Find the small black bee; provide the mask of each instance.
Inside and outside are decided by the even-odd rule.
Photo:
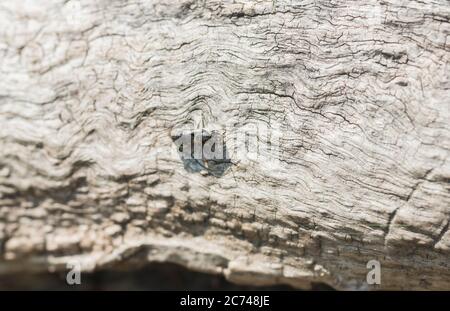
[[[187,131],[176,133],[170,136],[177,146],[181,158],[187,171],[194,172],[199,172],[205,175],[212,175],[217,177],[222,176],[229,166],[231,166],[231,161],[228,156],[224,139],[222,135],[217,131],[208,131],[202,128],[201,130]]]

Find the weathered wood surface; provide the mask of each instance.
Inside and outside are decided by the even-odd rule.
[[[199,271],[222,274],[232,281],[256,284],[284,283],[307,289],[312,282],[325,283],[340,289],[366,289],[366,262],[379,259],[382,269],[381,289],[450,289],[450,113],[450,1],[404,1],[398,0],[238,1],[109,1],[17,1],[1,0],[0,7],[0,274],[50,269],[64,270],[68,261],[79,260],[86,271],[119,265],[134,266],[153,261],[175,262]],[[169,131],[185,123],[197,128],[227,127],[227,137],[251,124],[279,134],[279,151],[260,152],[255,160],[235,158],[222,174],[216,175],[187,169],[177,152]],[[260,137],[259,145],[265,147],[267,141]]]

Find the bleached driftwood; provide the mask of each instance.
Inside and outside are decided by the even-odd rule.
[[[77,260],[86,271],[122,265],[132,267],[155,261],[178,263],[195,270],[224,275],[233,282],[257,284],[287,283],[305,289],[313,283],[325,283],[339,289],[373,288],[366,283],[367,261],[375,259],[381,263],[381,283],[377,289],[450,289],[450,161],[450,4],[448,0],[324,1],[185,1],[65,0],[15,1],[1,0],[0,5],[0,273],[23,273],[33,270],[65,270],[66,263]],[[230,161],[213,171],[181,159],[171,131],[188,126],[193,130],[219,128],[229,150],[230,137],[254,126],[259,146],[256,158],[230,155]]]

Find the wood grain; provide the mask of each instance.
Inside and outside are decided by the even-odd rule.
[[[326,283],[338,289],[371,289],[366,283],[366,263],[372,259],[380,260],[382,271],[381,289],[450,289],[450,110],[450,4],[448,0],[404,1],[400,0],[236,1],[115,0],[87,1],[1,1],[0,13],[0,273],[22,273],[35,270],[64,270],[67,262],[79,259],[86,271],[123,265],[132,267],[150,262],[173,262],[195,270],[224,275],[233,282],[254,284],[287,284],[306,289],[314,283]],[[188,126],[194,129],[225,128],[227,147],[232,136],[254,127],[279,136],[277,150],[269,148],[269,140],[256,133],[261,151],[254,160],[231,155],[231,164],[220,174],[204,174],[199,170],[187,170],[172,139],[172,130]]]

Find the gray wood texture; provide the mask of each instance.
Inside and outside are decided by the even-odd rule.
[[[399,0],[237,1],[114,0],[86,1],[1,1],[0,11],[0,274],[66,269],[66,262],[79,261],[85,271],[121,266],[134,267],[150,262],[174,262],[198,271],[224,275],[233,282],[253,284],[287,284],[306,289],[314,283],[325,283],[339,289],[450,289],[450,110],[450,4],[448,0],[403,1]],[[230,162],[222,165],[182,161],[171,131],[188,126],[192,129],[221,130],[229,151],[233,136],[255,127],[259,150],[256,158],[246,158],[230,152]],[[374,287],[366,284],[367,262],[374,259],[381,263],[381,284]]]

